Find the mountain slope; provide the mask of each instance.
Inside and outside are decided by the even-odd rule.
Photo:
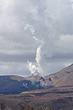
[[[73,86],[73,64],[69,66],[54,74],[49,75],[44,77],[40,76],[31,76],[26,78],[26,80],[35,80],[40,82],[40,84],[46,88],[51,87],[55,87],[68,86]]]
[[[51,78],[52,82],[52,85],[56,87],[65,86],[73,86],[73,64],[71,65],[66,68],[65,68],[62,70],[56,73],[51,75],[50,77],[48,76],[46,77]]]
[[[23,78],[19,76],[0,76],[0,94],[16,94],[20,93],[24,91],[28,91],[37,89],[41,89],[44,87],[41,87],[39,82],[37,82],[33,84],[30,80],[26,80]],[[38,85],[38,86],[37,87],[37,85]]]
[[[16,94],[20,93],[24,91],[27,91],[39,89],[43,89],[57,87],[73,86],[73,65],[68,66],[67,68],[65,68],[62,70],[54,74],[49,75],[44,77],[42,76],[38,76],[38,75],[26,77],[26,78],[18,76],[0,76],[0,94]]]

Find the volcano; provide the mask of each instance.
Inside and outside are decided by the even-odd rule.
[[[26,78],[18,76],[0,76],[0,94],[18,94],[24,91],[29,91],[39,89],[43,89],[60,87],[72,87],[73,85],[73,64],[69,66],[56,73],[50,75],[44,76],[38,76],[38,75],[26,77]]]

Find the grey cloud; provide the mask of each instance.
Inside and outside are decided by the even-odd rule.
[[[69,59],[73,59],[73,53],[65,53],[67,54],[57,53],[56,55],[56,52],[52,58],[55,59],[67,59],[65,60]]]
[[[41,58],[40,64],[43,68],[45,72],[45,74],[53,71],[56,71],[63,67],[67,64],[71,63],[73,53],[72,50],[73,47],[69,45],[72,44],[73,39],[69,40],[72,37],[73,37],[73,11],[72,2],[71,4],[70,0],[43,0],[45,1],[39,0],[40,1],[34,0],[27,0],[22,1],[18,0],[10,0],[3,1],[1,0],[0,15],[0,62],[4,62],[9,63],[11,62],[11,68],[10,67],[9,65],[4,67],[7,68],[9,67],[9,71],[11,69],[11,70],[10,74],[12,71],[18,73],[17,68],[16,66],[14,70],[13,66],[16,65],[19,65],[16,63],[21,63],[22,73],[23,75],[24,72],[30,73],[27,67],[27,60],[35,63],[36,49],[41,45],[40,41],[40,39],[43,43],[40,54]],[[26,31],[25,28],[27,24],[31,25],[35,31],[33,34],[28,26],[28,28]],[[39,39],[39,42],[35,41],[33,38],[33,36],[38,39]],[[13,51],[19,51],[19,53],[15,54],[13,54]],[[23,62],[26,66],[24,68],[26,67],[26,69],[24,71],[23,67]],[[61,36],[63,36],[63,35],[67,37],[64,37],[64,40],[61,40]],[[1,72],[6,74],[8,73],[4,72],[0,67]],[[53,64],[56,64],[56,66],[52,68]],[[61,63],[57,61],[61,61],[62,59],[62,62]],[[12,64],[14,61],[16,64]],[[50,59],[48,60],[46,62],[46,59]],[[71,37],[68,37],[68,35],[71,36]],[[21,50],[22,52],[22,53],[20,52]]]
[[[28,61],[26,60],[34,61],[35,58],[35,54],[31,54],[33,53],[29,54],[31,53],[27,54],[23,54],[19,55],[17,54],[13,54],[9,55],[9,54],[0,53],[0,62],[16,62],[23,63],[24,61],[24,63]]]
[[[64,53],[66,54],[62,53],[54,53],[51,58],[50,58],[45,55],[44,57],[48,63],[50,61],[51,62],[56,60],[57,61],[65,60],[63,61],[72,60],[73,58],[73,53]]]

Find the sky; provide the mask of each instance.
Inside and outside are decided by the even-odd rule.
[[[33,74],[34,75],[42,75],[42,76],[57,72],[62,69],[72,64],[73,62],[73,0],[0,0],[0,75],[18,75],[26,77]]]

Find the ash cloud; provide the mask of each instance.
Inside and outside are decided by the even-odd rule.
[[[33,39],[41,44],[37,47],[36,51],[35,64],[33,64],[33,63],[28,61],[28,67],[31,73],[31,74],[36,75],[43,75],[44,73],[44,71],[41,66],[41,59],[42,61],[41,54],[41,49],[43,45],[43,41],[41,41],[41,40],[36,38],[36,37],[33,36]]]

